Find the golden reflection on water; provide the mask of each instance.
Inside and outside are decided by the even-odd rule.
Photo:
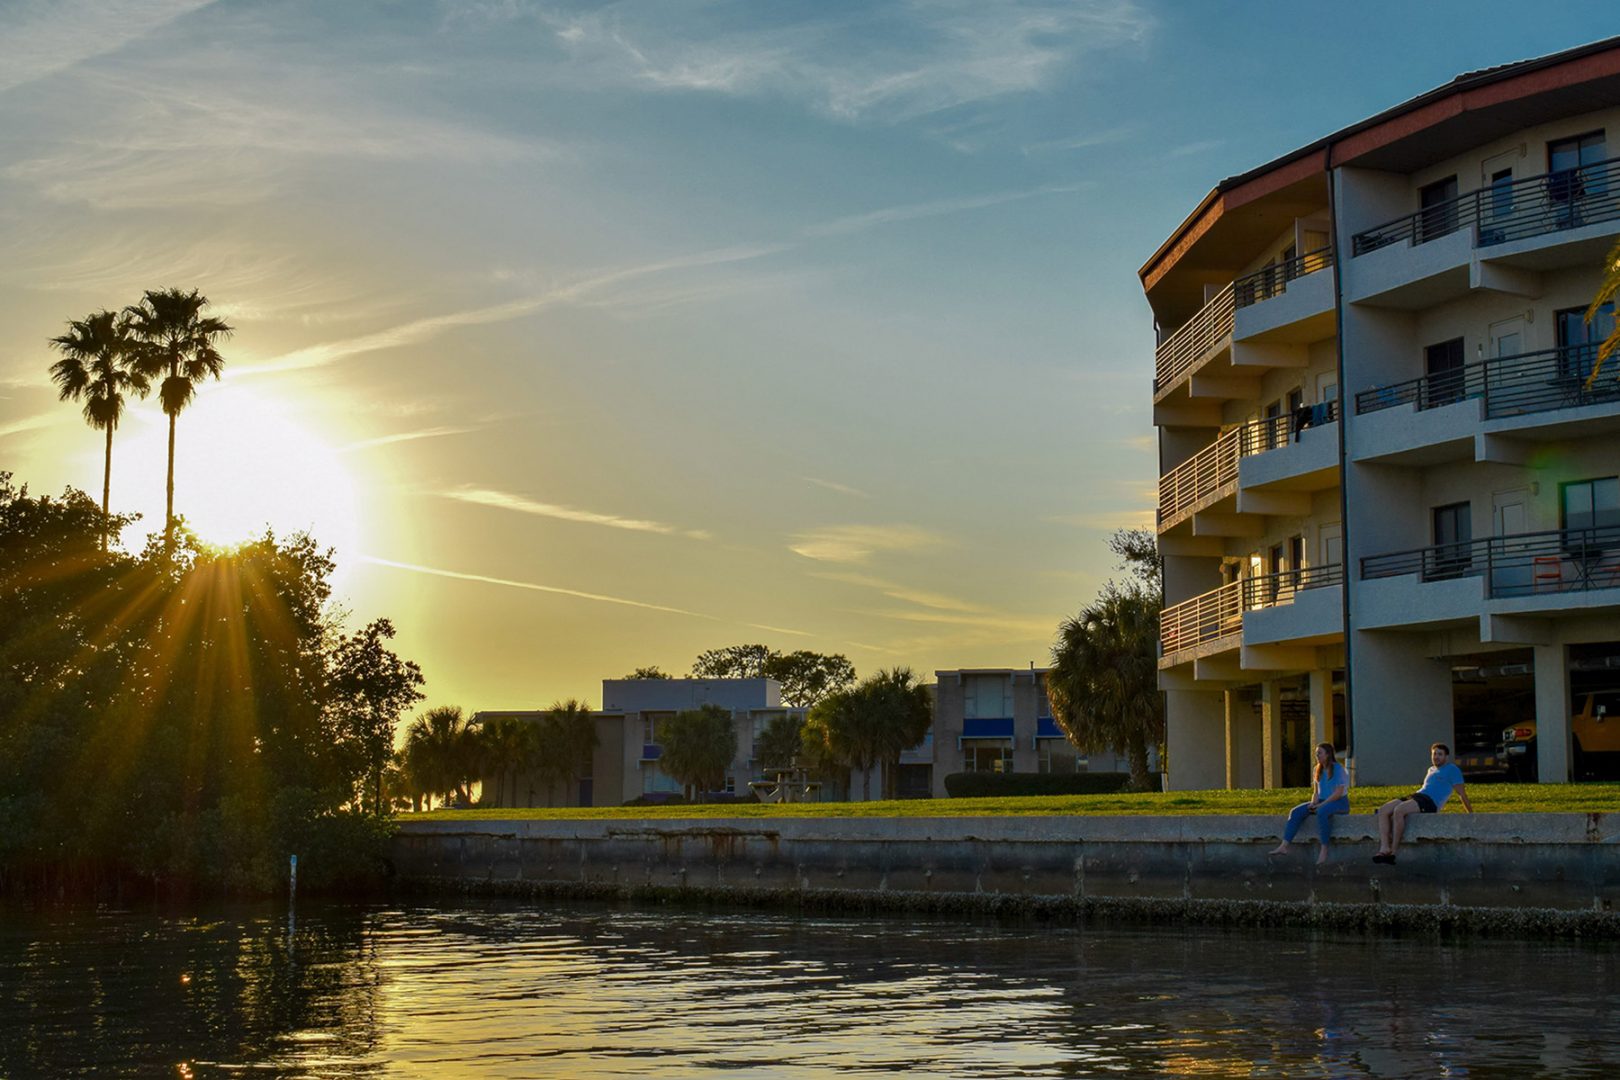
[[[1328,938],[1273,933],[978,925],[944,920],[836,919],[670,910],[484,905],[434,908],[303,908],[295,925],[269,909],[220,910],[203,919],[134,911],[5,918],[0,932],[0,1076],[93,1075],[424,1077],[757,1075],[789,1078],[907,1076],[1605,1076],[1620,977],[1611,946]]]

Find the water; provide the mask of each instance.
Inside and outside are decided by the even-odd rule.
[[[838,919],[579,905],[474,904],[430,907],[300,906],[296,925],[273,908],[219,908],[188,917],[144,911],[39,915],[0,911],[0,1076],[629,1077],[769,1076],[790,1078],[908,1076],[1610,1077],[1616,1074],[1620,949],[1599,945],[1368,939],[1279,932],[1014,926],[897,918]]]

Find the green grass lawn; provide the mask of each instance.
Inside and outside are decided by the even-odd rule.
[[[1307,797],[1307,790],[1300,789],[1209,791],[1134,794],[885,801],[770,805],[754,803],[659,807],[624,806],[584,808],[480,809],[400,815],[399,820],[515,820],[767,818],[794,817],[949,817],[982,816],[1258,814],[1282,814]],[[1620,783],[1585,783],[1576,785],[1478,784],[1468,787],[1469,798],[1478,812],[1508,814],[1543,812],[1620,812]],[[1412,786],[1366,787],[1351,790],[1351,812],[1369,813],[1386,800],[1411,793]],[[1443,812],[1464,813],[1460,801],[1454,797]]]

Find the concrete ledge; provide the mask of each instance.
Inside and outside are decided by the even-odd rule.
[[[996,897],[1008,903],[1084,907],[1097,901],[1282,904],[1294,921],[1311,922],[1310,910],[1321,904],[1504,911],[1537,909],[1608,914],[1620,911],[1620,814],[1474,815],[1455,813],[1415,819],[1395,867],[1372,864],[1374,819],[1366,814],[1336,818],[1333,859],[1318,869],[1311,829],[1290,857],[1267,858],[1282,824],[1275,816],[912,818],[648,819],[557,821],[436,821],[403,823],[392,848],[396,874],[408,886],[626,897],[646,890],[694,898],[797,903],[809,896],[839,896],[850,906],[934,903],[961,910],[964,897]]]

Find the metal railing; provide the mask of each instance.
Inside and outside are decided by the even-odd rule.
[[[1301,431],[1308,427],[1325,425],[1337,421],[1337,402],[1329,401],[1314,405],[1304,406],[1279,416],[1252,421],[1224,433],[1208,446],[1161,477],[1159,484],[1158,520],[1160,525],[1238,480],[1238,461],[1243,457],[1283,447],[1298,439]]]
[[[1475,245],[1484,247],[1620,218],[1620,157],[1601,162],[1486,187],[1425,208],[1353,236],[1353,257],[1404,241],[1416,246],[1467,228],[1476,228]]]
[[[1416,574],[1423,581],[1439,581],[1470,577],[1484,577],[1490,597],[1524,596],[1550,592],[1569,592],[1620,587],[1620,524],[1597,527],[1555,530],[1487,538],[1364,557],[1361,561],[1361,578],[1367,580]]]
[[[1242,613],[1292,603],[1298,592],[1312,588],[1342,585],[1343,569],[1341,563],[1286,571],[1239,580],[1164,609],[1161,613],[1161,645],[1164,656],[1194,645],[1241,633]]]
[[[1244,308],[1281,294],[1285,291],[1289,282],[1333,265],[1333,249],[1328,246],[1258,270],[1235,280],[1233,284],[1235,308]]]
[[[1620,379],[1613,374],[1602,375],[1588,387],[1599,346],[1595,343],[1563,347],[1482,360],[1476,363],[1357,393],[1355,402],[1358,415],[1414,402],[1419,412],[1470,399],[1483,400],[1485,418],[1496,418],[1620,401]]]
[[[1155,393],[1177,381],[1197,361],[1232,333],[1234,304],[1233,286],[1229,284],[1205,304],[1196,315],[1158,346],[1156,352]]]

